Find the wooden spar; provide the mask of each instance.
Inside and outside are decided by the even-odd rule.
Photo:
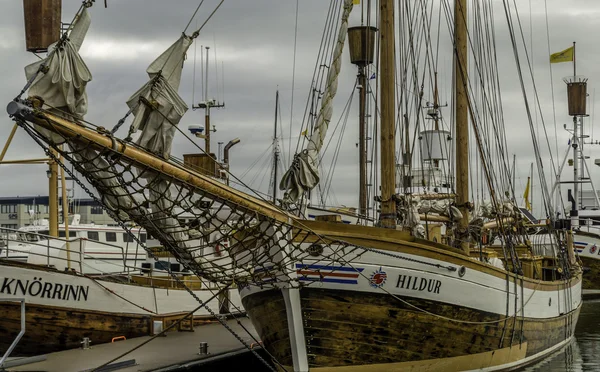
[[[380,71],[381,126],[381,200],[381,210],[380,219],[382,227],[395,228],[396,224],[396,206],[394,198],[396,183],[395,176],[396,172],[395,149],[395,51],[394,24],[394,0],[380,0]]]
[[[414,198],[419,198],[422,200],[435,200],[452,199],[456,198],[456,194],[445,193],[443,194],[412,194],[413,199]]]
[[[366,141],[367,135],[366,112],[367,78],[364,67],[359,67],[359,83],[360,87],[359,94],[360,92],[359,103],[359,216],[366,217],[368,213],[367,196],[367,150]]]
[[[49,235],[53,237],[58,237],[58,165],[55,160],[51,160],[48,162],[49,166],[49,223]],[[51,149],[52,154],[56,157],[57,153],[56,151]]]
[[[376,28],[368,26],[361,26],[359,27],[353,27],[348,29],[348,42],[351,62],[358,67],[359,112],[359,140],[358,144],[359,154],[359,216],[364,217],[368,216],[367,175],[368,149],[367,142],[367,119],[366,104],[368,92],[368,87],[367,66],[373,63],[373,59]]]
[[[18,125],[16,124],[14,124],[10,134],[0,155],[0,162],[3,161],[5,155],[16,132]]]
[[[488,222],[484,224],[483,223],[482,229],[484,230],[499,229],[504,227],[502,225],[514,222],[516,220],[512,217],[508,217],[500,220],[499,219]]]
[[[275,110],[274,133],[273,144],[274,148],[273,149],[273,187],[272,202],[275,204],[277,200],[277,181],[278,179],[277,168],[279,160],[279,154],[277,132],[278,114],[279,96],[279,92],[277,89],[276,93]]]
[[[439,98],[438,87],[437,70],[434,74],[435,85],[434,86],[434,109],[437,111],[439,108]],[[439,130],[439,116],[436,111],[436,114],[434,118],[434,130],[437,131]],[[438,161],[437,159],[433,161],[434,167],[438,167],[439,165],[439,159]]]
[[[208,81],[209,59],[209,48],[207,45],[206,50],[206,68],[205,70],[206,76],[204,81],[205,85],[205,105],[206,103],[205,112],[205,153],[209,155],[211,154],[210,150],[210,106],[208,102]]]
[[[109,148],[132,160],[132,163],[138,163],[177,179],[182,182],[190,184],[230,204],[235,204],[241,209],[248,210],[283,223],[291,223],[296,217],[280,210],[270,204],[227,186],[215,180],[161,159],[145,151],[130,145],[126,146],[117,140],[115,147],[111,138],[49,113],[38,110],[29,120],[66,138],[77,138],[81,140],[86,140],[98,146],[94,146],[103,149]]]
[[[71,269],[71,253],[69,240],[70,238],[69,230],[68,211],[68,205],[66,185],[66,181],[64,168],[60,168],[61,191],[62,203],[63,215],[64,231],[65,233],[66,247],[67,267],[70,272]],[[60,160],[61,164],[63,164],[63,158],[61,155]]]
[[[419,214],[419,216],[420,220],[424,221],[433,222],[442,222],[447,223],[451,221],[449,217],[439,215],[425,214]]]
[[[456,142],[456,190],[458,207],[461,212],[463,217],[458,224],[460,232],[467,232],[469,221],[469,212],[468,208],[469,196],[469,166],[468,162],[469,150],[468,107],[467,80],[467,65],[468,61],[467,48],[467,4],[466,0],[455,0],[454,22],[455,26],[454,34],[455,54],[455,108]],[[463,251],[468,254],[469,252],[469,241],[463,240],[460,245]]]

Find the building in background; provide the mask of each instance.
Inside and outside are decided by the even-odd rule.
[[[33,224],[35,220],[45,219],[49,218],[48,196],[32,196],[22,197],[19,196],[15,197],[0,197],[0,227],[17,229],[21,227]],[[69,205],[69,214],[80,214],[81,218],[80,223],[92,223],[100,225],[116,225],[116,223],[101,207],[97,202],[92,199],[71,199]],[[59,209],[62,211],[62,203],[59,199]],[[59,215],[59,220],[62,224],[62,212]]]

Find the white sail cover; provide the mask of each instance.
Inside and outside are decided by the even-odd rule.
[[[303,192],[308,191],[315,187],[319,181],[319,154],[324,142],[333,111],[333,100],[337,92],[338,81],[338,77],[341,70],[341,61],[343,49],[346,39],[348,24],[348,19],[353,7],[353,0],[344,0],[342,18],[341,24],[338,33],[337,42],[334,51],[332,63],[327,75],[327,79],[320,111],[315,126],[308,143],[307,149],[297,154],[290,168],[283,176],[279,186],[281,190],[286,190],[286,201],[296,202]]]
[[[91,23],[91,17],[85,8],[75,22],[67,40],[56,50],[54,44],[49,47],[49,54],[47,58],[24,67],[27,81],[34,77],[39,70],[41,65],[45,63],[48,69],[47,73],[39,73],[29,88],[29,96],[40,96],[47,105],[69,112],[77,118],[82,118],[87,112],[87,95],[85,90],[87,83],[92,80],[92,75],[79,53],[83,41]]]
[[[139,145],[156,154],[168,160],[171,150],[172,141],[176,131],[176,126],[189,108],[177,92],[180,84],[184,58],[187,51],[192,42],[192,38],[183,35],[154,61],[150,65],[147,70],[150,80],[129,98],[127,104],[133,111],[135,118],[130,129],[130,135],[138,130],[142,132],[137,141]],[[142,102],[142,98],[147,102]]]

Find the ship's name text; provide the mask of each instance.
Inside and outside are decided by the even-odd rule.
[[[33,280],[24,280],[12,278],[0,278],[0,294],[18,295],[62,300],[83,301],[88,301],[89,286],[85,286],[47,282],[43,282],[41,277],[34,277]]]
[[[426,291],[432,293],[439,294],[441,287],[441,281],[436,279],[429,279],[416,277],[405,275],[400,274],[398,278],[396,286],[397,288],[414,290],[419,291]]]

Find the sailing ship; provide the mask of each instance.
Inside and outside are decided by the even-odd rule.
[[[395,6],[393,0],[379,0],[379,52],[381,184],[378,219],[374,225],[339,223],[340,217],[334,213],[311,220],[301,217],[305,198],[319,181],[318,158],[329,124],[353,0],[344,0],[339,9],[339,30],[334,39],[320,110],[305,150],[299,153],[281,182],[287,193],[282,206],[236,189],[209,174],[186,165],[171,155],[170,145],[177,126],[187,107],[177,92],[185,51],[202,30],[183,35],[147,69],[150,80],[127,101],[134,118],[127,138],[120,139],[111,131],[83,120],[87,103],[85,90],[91,76],[78,52],[82,28],[73,26],[47,58],[28,70],[28,99],[18,95],[7,107],[9,115],[43,148],[54,150],[67,161],[102,195],[101,204],[123,224],[133,221],[155,237],[186,269],[225,288],[234,284],[238,286],[241,300],[274,363],[286,370],[411,370],[492,370],[513,369],[544,357],[571,341],[581,305],[581,269],[575,259],[571,233],[551,225],[554,257],[534,256],[518,208],[511,208],[490,168],[491,155],[483,142],[468,76],[467,1],[455,1],[453,42],[455,71],[456,183],[451,187],[452,193],[419,195],[433,207],[421,218],[416,196],[406,181],[397,193],[395,69]],[[472,129],[489,189],[491,212],[486,220],[471,220],[469,184],[469,123]],[[357,31],[357,45],[368,51],[375,43],[368,40],[376,31],[368,26]],[[71,83],[59,79],[57,66],[70,66]],[[490,233],[499,246],[487,245],[482,237]],[[178,219],[183,213],[196,217],[183,223]],[[84,20],[87,10],[83,9],[77,17]],[[430,136],[441,140],[441,132]]]

